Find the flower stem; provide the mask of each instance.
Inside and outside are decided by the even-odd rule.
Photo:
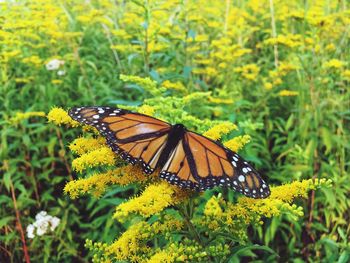
[[[275,38],[277,37],[276,28],[275,18],[274,13],[274,7],[273,0],[270,0],[270,9],[271,21],[272,33],[272,37]],[[274,57],[275,67],[277,70],[278,66],[278,47],[277,42],[274,46]]]
[[[18,209],[17,206],[16,195],[15,197],[14,187],[12,181],[10,181],[10,186],[12,198],[16,215],[16,219],[19,232],[20,232],[22,244],[24,255],[25,261],[26,263],[30,263],[30,260],[26,243],[24,233],[20,219],[20,214]]]

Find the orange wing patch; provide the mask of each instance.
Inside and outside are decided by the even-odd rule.
[[[198,188],[198,185],[193,175],[192,175],[188,160],[183,146],[183,141],[181,140],[170,155],[168,160],[162,169],[160,173],[160,177],[167,180],[170,184],[178,185],[185,188]]]
[[[144,172],[149,174],[153,172],[156,167],[161,154],[166,144],[168,137],[167,133],[160,137],[154,137],[141,140],[138,140],[126,143],[110,142],[109,143],[113,150],[119,153],[123,159],[133,164],[141,163],[143,168]]]
[[[186,139],[192,154],[198,172],[198,176],[204,178],[211,176],[218,177],[226,175],[230,177],[234,176],[234,169],[230,163],[227,159],[227,155],[224,149],[218,145],[206,138],[197,134],[190,132],[186,132]]]
[[[120,140],[124,140],[134,135],[143,134],[141,135],[149,134],[157,132],[161,132],[169,129],[170,125],[166,123],[153,118],[141,115],[133,114],[124,114],[124,115],[113,117],[105,117],[102,121],[109,124],[108,127],[111,131],[115,132],[115,137]]]

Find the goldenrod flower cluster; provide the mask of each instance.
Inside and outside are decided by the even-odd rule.
[[[76,127],[79,126],[79,123],[74,120],[68,115],[67,111],[66,111],[61,108],[55,107],[48,113],[47,117],[49,122],[52,122],[59,126],[64,124],[72,127]]]
[[[44,112],[17,112],[9,121],[13,124],[17,124],[21,122],[23,120],[28,119],[34,117],[46,117],[46,113]]]
[[[124,220],[132,213],[136,213],[141,215],[146,218],[159,213],[169,206],[174,205],[182,201],[189,196],[188,195],[187,192],[178,188],[179,187],[169,185],[167,182],[162,181],[162,182],[154,184],[148,185],[140,196],[134,198],[118,206],[116,211],[113,217],[119,220]]]

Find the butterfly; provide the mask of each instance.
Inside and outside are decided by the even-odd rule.
[[[160,178],[180,187],[203,191],[218,186],[227,187],[253,198],[267,198],[270,194],[269,186],[252,166],[236,153],[230,150],[219,143],[187,129],[184,125],[180,124],[173,125],[152,117],[120,108],[91,106],[93,107],[76,107],[69,110],[69,115],[76,121],[95,127],[106,140],[111,149],[127,162],[134,165],[141,165],[144,173],[151,174],[160,167]]]

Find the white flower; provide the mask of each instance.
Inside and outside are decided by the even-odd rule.
[[[65,73],[65,70],[59,70],[57,73],[58,76],[62,76],[65,75],[66,71]]]
[[[47,212],[46,211],[42,211],[38,213],[35,217],[35,218],[37,221],[43,219],[47,214]]]
[[[60,219],[56,217],[52,217],[51,222],[51,228],[50,226],[51,231],[55,231],[53,230],[59,225],[60,221]]]
[[[36,221],[34,224],[34,225],[37,229],[36,233],[37,233],[38,236],[40,236],[46,233],[48,229],[49,225],[48,221],[46,219],[42,219],[44,220]]]
[[[62,60],[56,59],[54,59],[50,61],[46,64],[46,69],[50,71],[54,70],[58,70],[60,67],[60,66],[64,65],[65,62]]]
[[[27,237],[32,239],[33,238],[35,237],[34,232],[35,228],[33,224],[29,224],[26,229],[27,233]]]
[[[27,234],[28,238],[34,238],[35,234],[39,236],[41,236],[48,232],[49,230],[53,231],[59,224],[60,223],[60,219],[59,218],[48,215],[46,211],[40,211],[35,217],[36,221],[34,223],[27,226]]]

